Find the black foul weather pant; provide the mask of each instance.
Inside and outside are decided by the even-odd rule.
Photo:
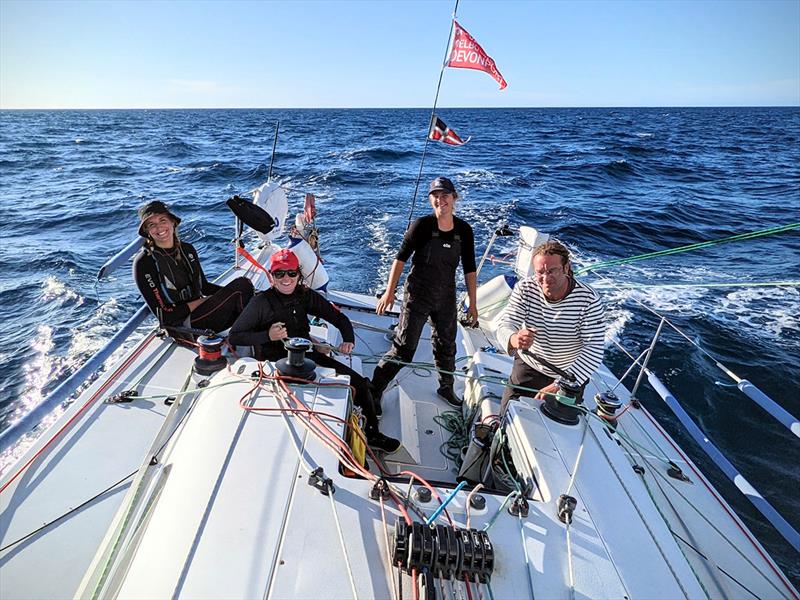
[[[245,277],[238,277],[208,298],[190,314],[190,324],[192,328],[203,329],[209,329],[217,333],[229,329],[254,294],[254,289],[251,280]]]
[[[457,329],[455,292],[438,303],[416,301],[412,296],[403,306],[391,349],[385,354],[374,371],[372,382],[376,396],[380,397],[390,381],[394,378],[406,363],[413,361],[423,328],[429,317],[432,325],[432,342],[435,365],[439,371],[439,386],[452,386],[455,378],[451,373],[455,370],[456,338]]]
[[[519,356],[515,356],[511,374],[508,381],[510,385],[515,385],[539,390],[555,382],[553,378],[543,374],[524,362]],[[523,396],[535,396],[536,392],[527,392],[506,387],[502,396],[500,414],[505,415],[509,400]]]

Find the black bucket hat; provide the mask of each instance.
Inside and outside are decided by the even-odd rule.
[[[456,192],[454,185],[450,179],[445,177],[438,177],[432,181],[430,185],[428,194],[438,190],[442,190],[450,193],[455,194]]]
[[[141,207],[138,211],[140,222],[138,233],[143,237],[148,237],[144,227],[145,221],[150,217],[159,214],[163,214],[169,216],[174,221],[176,226],[181,223],[181,219],[172,213],[167,206],[161,201],[155,200],[157,201],[152,201]]]

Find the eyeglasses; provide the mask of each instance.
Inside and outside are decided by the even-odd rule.
[[[288,276],[292,278],[299,276],[299,271],[295,270],[284,270],[276,270],[271,272],[273,277],[277,279],[283,278],[284,276]]]
[[[559,266],[557,267],[553,267],[549,269],[534,272],[537,279],[543,279],[547,276],[554,276],[558,274],[564,270],[564,266]]]

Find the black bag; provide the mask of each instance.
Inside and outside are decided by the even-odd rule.
[[[227,205],[234,214],[239,218],[241,222],[247,225],[256,231],[261,233],[266,234],[272,231],[276,224],[274,219],[262,208],[254,204],[249,200],[235,195],[226,201]]]

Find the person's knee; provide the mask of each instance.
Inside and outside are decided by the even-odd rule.
[[[246,294],[252,296],[254,291],[254,287],[252,281],[248,278],[243,276],[235,279],[231,282],[232,286]]]

